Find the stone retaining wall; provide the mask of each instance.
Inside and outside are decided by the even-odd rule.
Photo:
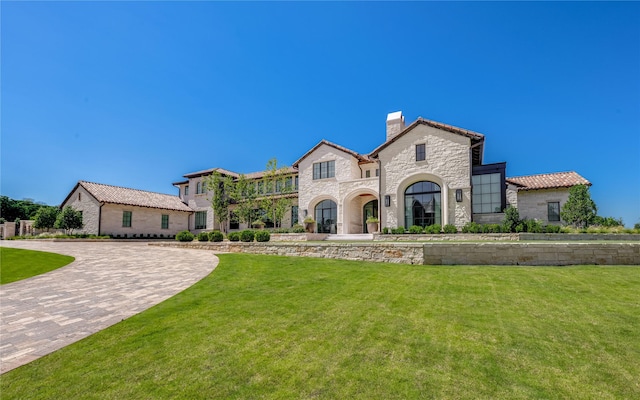
[[[450,265],[550,265],[556,266],[581,264],[612,265],[640,265],[640,242],[618,243],[557,243],[541,242],[537,243],[509,242],[471,242],[389,243],[380,242],[372,243],[289,243],[283,242],[249,243],[224,241],[216,243],[208,242],[167,242],[149,243],[153,246],[193,248],[222,252],[314,257],[409,264]]]
[[[374,234],[374,241],[409,241],[413,242],[418,241],[568,241],[572,242],[579,241],[640,241],[640,234],[599,234],[581,233],[577,234],[563,233],[487,233],[470,234],[468,233],[448,234],[379,234]]]
[[[584,264],[593,265],[640,265],[640,243],[551,243],[547,242],[533,243],[473,243],[424,243],[424,263],[430,265],[541,265],[558,266]]]
[[[314,257],[365,261],[384,262],[406,264],[423,264],[424,253],[422,244],[412,243],[391,243],[387,244],[381,243],[292,243],[256,242],[250,243],[225,241],[216,243],[208,242],[191,242],[183,243],[177,242],[151,243],[152,246],[173,247],[182,247],[208,250],[220,252],[281,255],[288,256]]]

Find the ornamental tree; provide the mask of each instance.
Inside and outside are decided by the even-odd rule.
[[[218,171],[214,171],[213,174],[208,177],[206,183],[208,190],[213,192],[211,203],[215,218],[218,222],[221,229],[225,232],[227,231],[227,225],[226,223],[229,219],[229,207],[233,199],[232,197],[235,190],[233,179],[229,176],[220,174]]]
[[[569,196],[567,201],[563,206],[560,213],[561,217],[566,223],[574,225],[575,227],[584,228],[588,226],[594,219],[597,214],[597,209],[596,205],[590,196],[588,185],[575,185],[569,189]]]
[[[48,231],[55,226],[59,211],[58,207],[48,206],[42,206],[36,213],[34,219],[34,228],[39,229],[44,229]]]
[[[54,226],[58,229],[63,229],[66,234],[70,234],[76,229],[83,229],[82,213],[74,209],[70,206],[66,206],[58,215]]]

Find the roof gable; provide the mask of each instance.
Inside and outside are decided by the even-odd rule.
[[[474,165],[478,165],[482,164],[483,147],[484,139],[484,135],[473,131],[426,119],[420,117],[408,126],[401,132],[389,140],[385,142],[372,151],[368,156],[375,157],[383,150],[403,136],[410,132],[419,125],[424,125],[463,136],[471,139],[473,162]]]
[[[329,146],[348,154],[356,158],[359,162],[366,161],[370,161],[369,157],[365,155],[362,155],[356,152],[344,147],[328,141],[323,139],[294,163],[293,162],[293,167],[297,167],[299,163],[323,145]]]
[[[99,202],[104,203],[117,204],[162,209],[189,212],[194,211],[189,207],[183,203],[179,197],[172,195],[158,193],[145,191],[84,181],[79,181],[70,194],[65,200],[63,204],[67,201],[73,192],[80,186],[84,189]]]
[[[566,172],[561,172],[515,177],[506,178],[505,181],[517,186],[519,191],[547,189],[562,188],[567,188],[581,184],[590,186],[591,183],[574,171],[570,171]]]

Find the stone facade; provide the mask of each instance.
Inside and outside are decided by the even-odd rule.
[[[470,138],[424,125],[419,125],[379,152],[381,168],[380,187],[381,194],[390,196],[390,206],[381,208],[381,226],[393,228],[405,225],[404,218],[405,213],[404,196],[405,191],[410,185],[419,181],[432,181],[441,187],[441,211],[442,225],[453,224],[460,228],[471,219],[471,169],[469,153],[471,144]],[[415,147],[419,144],[425,144],[426,156],[425,161],[416,161]],[[462,202],[455,202],[455,189],[462,189]]]
[[[549,190],[520,191],[517,196],[517,201],[516,205],[519,210],[520,218],[536,219],[546,224],[560,224],[560,221],[549,221],[548,216],[548,208],[547,206],[549,202],[558,202],[561,209],[568,199],[569,194],[567,189],[547,189]]]

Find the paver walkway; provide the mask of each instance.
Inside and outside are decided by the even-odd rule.
[[[75,261],[66,266],[42,275],[0,286],[0,374],[59,349],[151,307],[189,287],[210,273],[217,265],[218,259],[212,252],[206,251],[149,246],[144,243],[89,242],[10,241],[1,241],[1,246],[54,252],[75,257]]]

